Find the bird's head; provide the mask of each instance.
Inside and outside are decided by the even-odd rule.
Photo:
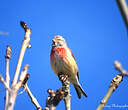
[[[59,35],[55,36],[52,40],[52,46],[53,48],[66,46],[67,45],[64,38],[62,36]]]

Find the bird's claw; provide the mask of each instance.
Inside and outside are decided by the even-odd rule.
[[[61,74],[63,73],[59,74],[58,73],[59,80],[64,83],[64,81],[65,83],[68,78],[68,75],[66,74]]]

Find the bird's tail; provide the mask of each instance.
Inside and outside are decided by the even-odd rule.
[[[77,93],[79,99],[80,99],[82,94],[86,97],[87,97],[86,93],[85,93],[80,84],[78,85],[74,85],[74,87]]]

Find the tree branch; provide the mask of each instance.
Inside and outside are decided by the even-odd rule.
[[[2,76],[1,74],[0,76],[0,80],[4,85],[7,90],[11,90],[10,89],[8,85]]]
[[[6,57],[5,55],[6,63],[6,71],[5,78],[8,88],[9,88],[10,77],[9,72],[9,61],[11,58],[11,48],[12,47],[8,46],[6,48]],[[7,89],[6,90],[5,103],[5,110],[7,110],[8,101],[9,95],[9,93]]]
[[[107,93],[100,103],[97,109],[98,110],[102,110],[104,106],[105,106],[108,100],[112,94],[118,87],[122,80],[123,76],[119,74],[120,75],[118,75],[115,77],[114,77],[109,86],[109,89]]]
[[[117,61],[114,62],[115,69],[116,69],[121,73],[119,74],[115,77],[113,78],[109,86],[109,89],[107,93],[103,99],[100,103],[97,109],[98,110],[102,110],[103,108],[106,104],[108,100],[112,94],[118,87],[121,82],[122,82],[123,78],[123,76],[128,76],[128,73],[122,68],[121,64]]]
[[[65,106],[65,110],[71,110],[71,101],[70,88],[69,84],[70,84],[68,80],[68,75],[62,75],[60,72],[59,77],[59,78],[62,83],[62,88],[65,94],[64,99]]]
[[[125,23],[127,29],[128,31],[128,8],[126,2],[126,0],[117,0],[118,8],[119,6],[120,11]]]
[[[4,80],[4,79],[0,74],[0,80],[4,85],[6,89],[6,93],[5,106],[5,110],[13,110],[15,102],[17,95],[18,90],[27,82],[28,76],[27,72],[28,70],[28,65],[26,65],[24,66],[24,70],[21,72],[20,77],[19,74],[20,70],[23,59],[26,49],[26,48],[30,48],[31,46],[29,45],[31,32],[31,29],[27,27],[27,25],[23,22],[21,22],[21,26],[24,28],[25,32],[25,34],[21,49],[19,57],[17,64],[16,70],[14,76],[11,87],[9,87],[10,76],[9,75],[9,60],[11,57],[11,47],[9,46],[7,46],[6,53],[6,57],[5,55],[6,61],[6,73],[5,78],[7,80]],[[18,82],[18,77],[19,77],[19,81]]]
[[[12,86],[11,87],[15,86],[15,85],[17,82],[20,70],[23,59],[25,52],[27,47],[29,47],[30,37],[31,33],[31,29],[26,27],[28,26],[23,22],[21,22],[21,26],[24,28],[25,32],[24,40],[23,41],[20,53],[19,58],[18,60],[16,69],[14,77],[12,82]]]
[[[116,61],[114,63],[115,69],[116,69],[120,72],[122,76],[128,76],[128,72],[122,68],[122,66],[120,62]]]
[[[37,109],[38,110],[42,110],[42,109],[38,102],[34,96],[31,92],[27,84],[27,83],[23,86],[31,100],[31,101],[35,106]]]
[[[24,69],[21,73],[19,80],[20,81],[16,83],[16,85],[11,88],[11,91],[9,91],[9,101],[7,106],[7,110],[13,110],[16,98],[18,90],[21,88],[24,82],[24,80],[26,80],[27,75],[28,65],[26,65],[25,64]]]
[[[69,94],[64,98],[65,106],[65,110],[71,110],[71,95]]]
[[[64,74],[60,73],[58,76],[60,81],[62,82],[62,88],[61,88],[55,92],[53,90],[49,89],[48,91],[49,95],[46,101],[46,105],[45,110],[56,110],[56,107],[61,100],[64,99],[65,103],[65,108],[66,110],[70,110],[71,106],[70,108],[70,97],[71,97],[70,93],[70,89],[69,85],[68,76]]]

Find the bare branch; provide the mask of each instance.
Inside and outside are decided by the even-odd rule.
[[[65,97],[64,98],[65,106],[65,110],[71,110],[71,95],[69,94]]]
[[[7,46],[6,51],[6,57],[5,55],[6,61],[6,73],[5,78],[8,88],[9,86],[10,79],[9,70],[9,61],[11,57],[11,47],[9,46]],[[9,93],[7,89],[6,90],[5,104],[5,110],[7,110],[8,101],[9,95]]]
[[[60,73],[58,76],[60,81],[62,82],[62,88],[61,88],[55,92],[53,90],[49,89],[48,91],[49,95],[46,101],[46,105],[45,110],[55,110],[56,108],[56,107],[60,101],[64,99],[65,103],[65,106],[66,110],[70,110],[71,106],[70,105],[70,98],[71,100],[70,96],[71,98],[70,91],[69,83],[68,79],[68,75]]]
[[[25,65],[24,68],[23,72],[22,70],[19,80],[20,81],[16,84],[15,88],[17,89],[21,88],[26,79],[27,76],[28,78],[28,74],[27,73],[29,65]]]
[[[35,106],[37,109],[38,110],[42,110],[42,109],[38,102],[34,96],[31,92],[27,84],[27,82],[24,86],[24,88],[26,91],[31,100],[31,101]]]
[[[0,80],[4,85],[7,90],[11,90],[10,89],[8,86],[8,85],[2,76],[1,74],[0,76]]]
[[[27,28],[27,25],[25,23],[21,22],[23,29],[24,27],[25,33],[24,40],[23,41],[20,53],[19,58],[18,60],[16,69],[13,81],[12,82],[12,88],[17,82],[18,78],[21,66],[23,59],[26,49],[29,45],[30,40],[31,30],[30,28]]]
[[[60,73],[59,76],[59,78],[62,83],[62,88],[65,94],[64,99],[65,106],[65,110],[71,110],[71,99],[70,88],[69,84],[70,84],[68,80],[68,75],[64,75]]]
[[[113,79],[111,82],[110,87],[109,85],[109,89],[107,93],[103,99],[100,103],[97,109],[98,110],[102,110],[103,108],[106,104],[108,100],[112,94],[118,87],[121,82],[122,82],[123,78],[123,76],[128,76],[128,72],[127,74],[126,70],[123,69],[121,64],[117,61],[114,62],[115,69],[116,69],[121,73],[119,74],[115,77]]]
[[[27,75],[28,65],[26,65],[25,64],[24,69],[21,73],[19,80],[18,84],[17,82],[16,84],[16,86],[15,84],[12,88],[11,86],[11,91],[9,93],[9,101],[7,106],[7,110],[13,110],[16,98],[18,90],[21,88],[24,82],[24,80],[26,80]]]
[[[103,108],[106,104],[108,100],[114,91],[117,89],[123,78],[124,77],[120,74],[115,77],[113,79],[110,84],[109,89],[107,93],[100,103],[97,109],[98,110],[102,110]]]
[[[62,88],[60,88],[60,89],[56,91],[56,92],[50,89],[48,89],[49,96],[48,97],[46,101],[46,105],[45,110],[55,110],[57,105],[58,105],[58,103],[62,100],[64,96],[64,91],[63,93]]]
[[[29,97],[30,98],[32,103],[34,104],[37,109],[38,110],[42,110],[42,109],[38,102],[30,90],[27,84],[27,82],[29,78],[29,74],[27,74],[25,79],[24,80],[22,84],[22,88],[24,88],[24,89],[27,93]]]
[[[28,78],[29,77],[27,73],[28,69],[28,65],[26,65],[24,66],[24,70],[21,72],[20,77],[19,74],[20,70],[23,59],[26,49],[26,48],[30,48],[31,46],[29,45],[30,39],[31,29],[27,27],[27,25],[23,22],[21,22],[21,24],[25,31],[25,34],[21,49],[19,57],[17,64],[16,70],[14,76],[11,87],[10,89],[9,84],[10,79],[9,72],[9,61],[11,57],[11,47],[9,46],[7,46],[6,53],[6,57],[5,55],[6,61],[6,73],[5,78],[7,80],[4,80],[4,79],[0,74],[0,80],[4,85],[6,89],[6,95],[5,106],[5,110],[13,110],[15,102],[17,95],[18,90],[27,82]],[[18,82],[18,77],[19,77],[19,81]]]
[[[128,31],[128,8],[126,2],[126,0],[117,0],[117,3],[123,18],[126,25]]]
[[[114,64],[115,68],[122,74],[120,75],[127,76],[128,76],[128,75],[127,71],[123,69],[121,63],[117,61],[115,61]]]

